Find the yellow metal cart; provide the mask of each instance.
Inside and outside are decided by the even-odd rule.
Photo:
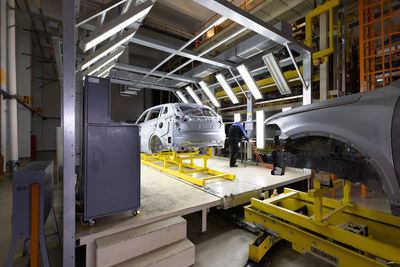
[[[285,188],[284,193],[274,195],[270,198],[265,200],[252,199],[250,205],[245,207],[245,220],[250,222],[261,228],[263,232],[256,241],[249,245],[249,258],[258,263],[270,248],[277,242],[282,239],[286,240],[292,244],[292,248],[300,253],[310,253],[326,261],[339,266],[381,266],[394,263],[400,264],[400,217],[394,216],[390,214],[358,206],[350,198],[351,193],[350,182],[342,180],[336,180],[330,187],[322,187],[318,180],[314,179],[314,189],[306,193]],[[322,197],[330,190],[343,187],[343,200],[338,200]]]
[[[235,175],[222,172],[210,169],[207,165],[207,161],[212,157],[212,149],[209,148],[206,154],[202,154],[198,151],[192,152],[177,152],[175,151],[152,154],[141,153],[141,162],[149,166],[153,167],[194,184],[201,186],[205,186],[205,182],[208,180],[220,178],[235,180]],[[199,159],[203,160],[203,167],[196,165],[194,161]],[[198,174],[198,178],[193,176],[194,173]]]

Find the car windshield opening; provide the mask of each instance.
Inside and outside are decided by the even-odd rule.
[[[207,108],[200,107],[188,106],[180,105],[182,106],[178,106],[178,110],[184,114],[184,115],[193,116],[199,116],[212,117],[216,116],[213,111]]]

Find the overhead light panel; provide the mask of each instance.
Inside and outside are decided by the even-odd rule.
[[[108,75],[110,71],[116,64],[116,62],[110,62],[97,72],[93,75],[97,77],[101,77],[103,78],[107,76],[108,76]]]
[[[262,96],[259,90],[259,89],[250,73],[247,68],[244,64],[237,66],[237,69],[245,82],[248,88],[251,92],[255,99],[262,99]]]
[[[109,70],[105,70],[103,73],[99,74],[98,78],[99,77],[102,78],[106,78],[109,74],[110,73],[110,69],[107,69]]]
[[[152,7],[154,3],[150,0],[133,8],[129,11],[121,15],[100,27],[95,30],[89,34],[89,36],[84,39],[79,43],[79,47],[85,52],[112,36],[121,31],[136,21],[140,20],[142,17],[146,16]]]
[[[216,78],[224,90],[225,91],[232,102],[234,104],[240,103],[239,102],[236,96],[233,92],[231,87],[229,85],[226,80],[223,76],[223,75],[219,73],[219,74],[216,75]]]
[[[265,145],[265,133],[264,114],[264,110],[259,110],[257,111],[256,112],[256,147],[259,149],[264,149]]]
[[[218,26],[227,20],[227,18],[223,16],[221,17],[213,23],[215,24],[213,25]]]
[[[186,89],[191,96],[195,101],[197,104],[202,105],[202,103],[198,96],[194,93],[193,89],[189,86],[187,86]]]
[[[136,32],[135,28],[128,31],[119,36],[112,41],[108,42],[108,43],[86,57],[84,61],[80,64],[79,63],[78,69],[81,71],[87,68],[110,53],[117,48],[128,41],[133,37]]]
[[[182,93],[181,91],[178,91],[176,92],[178,96],[182,102],[187,104],[188,103],[189,103],[187,99]]]
[[[122,47],[122,48],[117,49],[113,52],[99,61],[94,64],[91,68],[87,69],[83,72],[82,73],[82,77],[85,78],[85,76],[90,75],[92,75],[98,71],[103,67],[112,61],[113,61],[119,57],[124,51],[125,48]]]
[[[268,53],[270,54],[265,55],[262,57],[264,62],[268,69],[278,88],[278,89],[282,95],[290,94],[291,90],[284,76],[278,63],[276,59],[272,53]]]
[[[200,81],[199,83],[201,87],[205,92],[210,99],[214,105],[214,106],[219,107],[220,107],[220,103],[218,102],[216,98],[211,91],[207,85],[204,81]]]

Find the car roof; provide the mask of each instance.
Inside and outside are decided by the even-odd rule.
[[[183,103],[177,102],[179,103],[168,103],[162,104],[152,107],[149,108],[144,111],[145,112],[149,110],[155,109],[157,108],[161,108],[165,106],[169,106],[171,105],[175,107],[176,106],[185,106],[200,107],[207,108],[211,109],[208,106],[196,104],[197,103]]]

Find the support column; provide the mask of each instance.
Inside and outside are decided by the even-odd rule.
[[[7,60],[7,78],[8,84],[7,88],[10,95],[17,95],[16,72],[16,58],[15,27],[15,0],[8,0],[7,3],[8,7],[7,12],[7,26],[8,30],[7,43],[7,53],[8,51]],[[17,105],[17,99],[8,99],[8,112],[9,134],[9,142],[10,146],[9,153],[9,161],[11,162],[13,170],[16,170],[18,159],[18,128]]]
[[[64,144],[63,149],[64,153],[63,158],[64,161],[63,166],[63,266],[75,267],[75,176],[75,98],[76,94],[75,65],[75,41],[76,35],[75,24],[76,8],[79,9],[79,3],[71,0],[63,0],[62,4],[63,26],[63,80],[62,95],[63,99],[62,106],[62,118],[63,136]]]
[[[2,90],[7,91],[6,75],[7,75],[7,0],[0,0],[0,61],[0,86]],[[1,154],[3,157],[3,163],[2,169],[5,170],[5,164],[8,159],[7,152],[7,107],[7,103],[5,99],[1,95],[1,108],[0,112],[1,120]]]
[[[307,53],[303,55],[303,77],[307,88],[303,88],[303,105],[307,105],[312,103],[312,55],[311,53]]]
[[[320,66],[320,101],[322,101],[328,99],[329,95],[329,64],[327,59],[326,62],[321,63]],[[318,50],[323,50],[327,48],[328,48],[329,44],[328,35],[329,37],[329,28],[328,30],[329,21],[328,23],[329,14],[328,12],[324,12],[326,13],[322,13],[319,17],[320,21],[320,49]],[[324,60],[324,58],[321,59]]]
[[[247,106],[246,119],[245,121],[252,124],[254,128],[253,117],[253,97],[251,93],[249,91],[247,94]],[[253,160],[252,159],[252,149],[251,145],[248,145],[247,148],[247,159]],[[247,130],[247,135],[248,133],[249,138],[254,138],[254,131],[252,130]]]

